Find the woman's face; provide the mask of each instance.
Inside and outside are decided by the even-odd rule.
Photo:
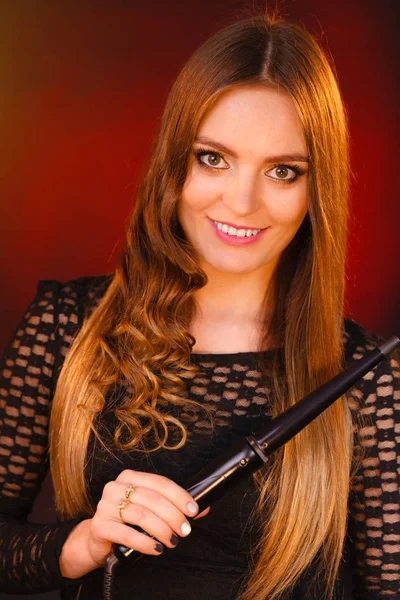
[[[274,268],[282,252],[294,237],[307,212],[307,189],[308,155],[302,128],[293,101],[285,92],[260,86],[247,86],[225,92],[203,120],[196,137],[187,176],[178,205],[178,216],[186,236],[196,250],[200,266],[208,273],[213,269],[223,273],[244,274],[259,270],[261,274]]]

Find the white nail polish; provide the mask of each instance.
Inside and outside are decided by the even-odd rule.
[[[189,502],[187,505],[187,510],[191,513],[193,514],[197,512],[197,507],[195,503]]]
[[[184,535],[188,535],[191,531],[191,527],[189,523],[185,522],[184,522],[181,527],[181,530]]]

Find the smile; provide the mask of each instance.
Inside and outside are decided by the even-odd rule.
[[[243,237],[249,237],[257,235],[261,230],[261,229],[244,228],[240,228],[230,225],[226,223],[219,222],[214,220],[214,223],[219,230],[232,236]]]
[[[209,219],[210,225],[220,240],[229,245],[240,246],[248,245],[258,241],[270,229],[269,227],[261,229],[243,228],[238,228],[226,223],[224,223]]]

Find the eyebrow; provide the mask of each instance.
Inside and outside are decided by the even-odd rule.
[[[283,155],[275,155],[266,157],[264,160],[271,163],[286,162],[296,161],[301,162],[309,162],[309,157],[301,154],[285,154]],[[236,153],[221,143],[213,140],[209,138],[202,136],[204,137],[196,137],[195,143],[199,143],[212,146],[218,150],[235,158],[238,157]]]

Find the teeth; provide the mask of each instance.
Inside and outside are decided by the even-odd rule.
[[[255,235],[257,235],[260,231],[261,230],[243,229],[237,229],[221,223],[214,221],[218,229],[225,233],[227,233],[230,235],[238,237],[249,237]]]

